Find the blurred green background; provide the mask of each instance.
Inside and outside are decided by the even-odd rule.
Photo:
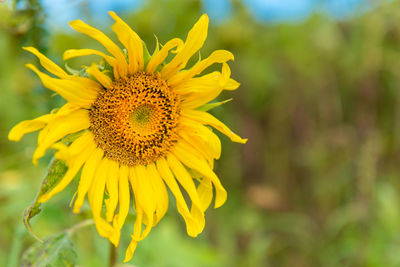
[[[172,200],[167,215],[145,240],[140,243],[131,262],[122,266],[357,266],[400,266],[400,1],[390,1],[356,14],[337,19],[322,12],[316,12],[299,21],[269,23],[255,18],[243,1],[232,0],[231,15],[217,23],[211,22],[208,38],[201,52],[203,58],[216,49],[227,49],[234,53],[235,61],[230,63],[233,77],[242,84],[238,91],[221,94],[220,99],[233,97],[234,101],[211,111],[240,135],[249,139],[246,145],[233,144],[222,135],[223,153],[215,168],[228,192],[228,201],[223,207],[206,211],[206,229],[197,239],[190,238]],[[22,222],[23,211],[34,199],[51,156],[51,151],[36,167],[30,162],[38,134],[27,135],[20,143],[10,143],[7,138],[8,131],[19,121],[39,116],[60,105],[62,101],[42,86],[39,79],[23,66],[29,62],[37,62],[35,58],[22,50],[21,46],[35,46],[62,66],[61,55],[67,48],[85,48],[97,46],[90,38],[64,29],[57,29],[46,24],[47,12],[34,0],[20,0],[16,7],[10,2],[0,3],[0,266],[19,266],[22,253],[36,241],[27,233]],[[204,1],[165,0],[161,1],[152,0],[145,3],[139,9],[121,14],[153,51],[156,34],[161,44],[174,37],[185,38],[188,30],[204,11]],[[76,182],[44,205],[42,213],[31,222],[34,232],[43,239],[91,217],[87,206],[80,215],[74,215],[68,205],[76,187]],[[78,266],[107,266],[109,242],[99,237],[93,225],[76,231],[72,239],[78,252]],[[83,0],[77,7],[86,15],[86,21],[112,35],[109,27],[112,22],[106,14],[93,16]],[[134,224],[130,214],[118,252],[118,261],[122,261]],[[82,61],[70,61],[75,67],[92,62],[89,58]]]

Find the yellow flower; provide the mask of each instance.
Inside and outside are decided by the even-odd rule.
[[[160,48],[158,44],[155,53],[146,61],[142,40],[132,29],[113,12],[108,12],[115,21],[112,28],[123,46],[123,50],[103,33],[79,20],[70,22],[72,28],[97,40],[111,55],[92,49],[68,49],[63,56],[64,60],[87,55],[100,55],[113,70],[94,64],[86,68],[86,76],[70,75],[33,47],[23,48],[38,57],[42,66],[57,78],[45,74],[31,64],[26,65],[39,76],[44,86],[62,96],[68,102],[57,111],[20,123],[9,132],[9,140],[19,141],[24,134],[40,130],[37,147],[33,155],[35,165],[50,147],[56,150],[55,157],[66,162],[68,169],[65,175],[53,189],[40,197],[39,202],[45,202],[65,188],[82,168],[73,211],[78,213],[87,195],[98,233],[118,246],[122,227],[128,214],[131,201],[136,215],[131,242],[126,252],[125,261],[130,260],[139,241],[144,239],[165,214],[168,208],[168,196],[166,185],[175,197],[178,210],[185,220],[188,235],[194,237],[201,233],[205,224],[204,212],[210,204],[215,190],[215,208],[220,207],[226,200],[227,194],[213,170],[213,161],[221,156],[221,144],[219,139],[208,126],[212,126],[235,142],[246,142],[213,116],[199,109],[219,95],[222,90],[234,90],[240,85],[230,77],[230,70],[226,62],[233,59],[233,55],[225,50],[214,51],[208,58],[199,61],[189,69],[184,70],[190,58],[202,47],[207,35],[208,17],[204,14],[189,32],[185,42],[178,38],[172,39]],[[197,76],[213,63],[222,63],[222,69],[202,76]],[[82,134],[68,146],[59,140],[73,133]],[[191,201],[190,210],[180,189],[185,190]],[[170,52],[176,54],[170,61],[162,65]],[[106,209],[103,214],[103,201]],[[108,198],[104,199],[105,192]]]

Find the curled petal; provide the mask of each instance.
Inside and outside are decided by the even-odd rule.
[[[123,262],[127,262],[132,259],[133,255],[135,251],[140,238],[142,225],[143,212],[142,210],[138,210],[136,219],[134,225],[134,232],[132,236],[131,235],[132,239],[126,251],[125,258]]]
[[[127,63],[125,58],[120,48],[103,33],[97,29],[87,24],[80,20],[76,20],[69,23],[72,28],[79,32],[87,35],[96,40],[104,46],[109,53],[113,55],[117,59],[116,64],[114,70],[114,74],[117,78],[121,77],[125,77],[127,74]]]
[[[143,51],[143,43],[139,36],[120,18],[114,12],[110,11],[109,13],[111,17],[115,20],[115,24],[111,27],[113,31],[117,34],[118,38],[127,50],[128,52],[128,60],[129,58],[128,70],[129,74],[133,74],[138,71],[142,71],[144,66]]]
[[[169,201],[168,196],[168,194],[165,185],[160,176],[158,172],[154,163],[147,165],[147,172],[149,176],[148,177],[149,180],[153,189],[157,207],[156,210],[156,220],[155,224],[159,222],[165,214],[168,208]]]
[[[205,126],[198,122],[185,118],[181,118],[181,124],[187,129],[180,131],[179,135],[189,143],[190,143],[194,146],[205,155],[213,159],[219,159],[221,152],[221,143],[218,137],[210,128]]]
[[[102,159],[104,153],[102,149],[97,148],[93,153],[93,155],[88,159],[83,168],[81,176],[78,187],[76,201],[75,199],[73,211],[75,213],[79,213],[80,209],[83,204],[85,196],[87,193],[92,184],[93,179],[95,179],[95,174],[96,170]]]
[[[144,224],[146,224],[146,228],[144,230],[142,236],[141,234],[141,239],[144,239],[149,233],[151,229],[155,223],[155,214],[157,206],[157,203],[153,196],[155,195],[151,184],[148,178],[149,176],[146,167],[143,165],[136,165],[133,169],[135,173],[136,182],[135,183],[136,187],[135,192],[137,195],[137,205],[139,205],[143,208],[144,216]]]
[[[201,174],[205,177],[212,181],[216,189],[216,193],[215,208],[222,206],[226,200],[227,196],[226,190],[223,187],[218,178],[208,165],[205,160],[198,156],[198,154],[192,147],[192,146],[181,140],[175,147],[174,154],[183,164]],[[203,212],[204,208],[208,207],[208,205],[203,205]]]
[[[104,73],[100,71],[97,64],[93,63],[90,67],[86,68],[86,72],[90,75],[91,75],[98,81],[99,81],[104,88],[108,88],[111,86],[112,82],[111,78]]]
[[[53,78],[39,71],[35,66],[31,64],[27,64],[27,67],[34,71],[38,75],[42,82],[45,87],[56,92],[68,101],[78,106],[86,107],[86,108],[90,107],[93,102],[97,98],[98,88],[88,87],[82,86],[82,84],[75,80],[69,80]]]
[[[119,191],[118,189],[119,197],[119,212],[114,218],[114,224],[118,230],[119,231],[120,231],[124,223],[129,211],[130,198],[129,183],[128,176],[129,178],[129,167],[124,165],[120,165],[119,178]]]
[[[11,129],[8,136],[9,140],[14,141],[19,141],[25,134],[33,132],[41,129],[45,127],[49,123],[56,119],[60,119],[74,111],[80,108],[71,104],[67,103],[56,112],[44,115],[32,120],[23,121],[18,124]]]
[[[9,140],[14,141],[19,141],[25,134],[33,132],[41,129],[45,127],[47,124],[54,116],[53,114],[47,114],[32,120],[26,120],[19,123],[10,130],[8,137]]]
[[[77,57],[93,55],[97,55],[105,59],[109,65],[113,67],[113,68],[117,68],[116,67],[117,62],[115,58],[111,56],[109,56],[104,53],[94,49],[68,49],[70,50],[66,50],[63,55],[63,60],[66,60]]]
[[[69,76],[65,71],[52,61],[37,50],[36,48],[32,47],[23,47],[23,49],[30,52],[39,58],[41,64],[46,70],[60,78],[66,78]]]
[[[87,110],[79,109],[67,115],[62,119],[54,120],[50,123],[39,133],[38,140],[38,145],[33,155],[33,161],[36,165],[38,159],[42,157],[45,153],[47,149],[53,145],[56,142],[67,135],[73,133],[86,129],[90,126],[88,111]]]
[[[220,72],[216,71],[205,75],[187,80],[173,87],[176,92],[184,96],[192,94],[200,94],[204,92],[209,92],[215,90],[221,91],[222,84],[224,78]]]
[[[215,63],[224,63],[230,60],[233,60],[234,58],[233,54],[231,52],[224,50],[216,50],[207,58],[196,63],[191,69],[183,71],[180,72],[171,77],[168,81],[169,86],[174,86],[178,84],[187,79],[189,79],[200,73],[205,69],[211,65]]]
[[[107,177],[106,178],[106,187],[109,198],[105,200],[106,208],[106,218],[108,222],[112,222],[114,217],[114,213],[116,208],[118,204],[118,184],[119,176],[118,178],[119,172],[119,165],[116,161],[111,161],[109,172]]]
[[[222,70],[222,75],[224,78],[225,83],[223,86],[225,90],[233,90],[237,89],[240,85],[240,83],[230,78],[231,72],[231,71],[227,63],[223,63]]]
[[[200,183],[197,189],[198,194],[204,210],[206,210],[209,206],[211,203],[213,196],[213,189],[211,179],[207,178],[208,177],[203,177],[200,181]]]
[[[92,212],[96,227],[97,230],[100,235],[106,238],[110,238],[114,235],[114,231],[113,227],[104,220],[101,215],[103,204],[104,193],[106,184],[106,178],[109,173],[108,171],[111,165],[111,161],[106,158],[104,158],[100,163],[95,175],[96,175],[96,179],[94,179],[92,185],[89,190],[88,196],[89,202]]]
[[[207,33],[209,20],[208,16],[204,13],[189,32],[184,45],[183,45],[182,49],[180,49],[176,55],[169,63],[165,65],[161,71],[161,77],[166,80],[167,80],[180,70],[185,67],[190,58],[202,47],[207,36]]]
[[[202,209],[203,206],[200,201],[195,185],[191,176],[186,169],[182,164],[173,154],[168,154],[167,159],[168,165],[174,174],[176,178],[188,194],[192,202],[191,211],[191,216],[194,220],[196,229],[194,229],[194,233],[199,234],[204,228],[205,222],[204,213]]]
[[[82,166],[87,160],[91,155],[91,153],[95,150],[96,146],[94,142],[87,135],[83,135],[76,140],[71,146],[72,149],[80,149],[79,154],[70,158],[63,158],[63,160],[66,160],[68,165],[68,170],[65,175],[57,185],[49,192],[41,196],[38,201],[41,203],[48,201],[52,197],[60,192],[65,189],[66,186],[71,182]]]
[[[174,38],[166,43],[159,51],[154,53],[150,59],[147,65],[146,70],[147,73],[154,73],[156,69],[165,59],[167,57],[170,50],[176,47],[179,49],[183,46],[183,42],[182,40],[178,38]]]
[[[197,110],[185,110],[182,115],[182,116],[213,127],[231,139],[231,141],[239,143],[246,143],[248,139],[243,139],[231,131],[228,127],[213,116],[210,114],[206,112]]]
[[[198,228],[190,213],[185,200],[180,189],[178,184],[171,171],[168,164],[164,158],[160,158],[157,162],[157,169],[160,175],[165,182],[168,186],[172,193],[175,197],[176,201],[177,209],[184,219],[186,224],[188,235],[194,237],[199,234],[197,227]]]

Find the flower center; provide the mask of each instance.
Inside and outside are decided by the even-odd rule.
[[[131,121],[133,128],[137,130],[139,133],[139,131],[143,134],[149,134],[153,131],[153,127],[157,120],[157,110],[154,106],[146,104],[144,104],[134,109],[131,114]]]
[[[130,166],[134,166],[138,164],[149,164],[168,153],[177,140],[177,136],[176,129],[180,111],[179,106],[179,98],[167,85],[160,77],[154,74],[148,74],[140,72],[130,76],[114,81],[110,88],[100,92],[89,113],[91,125],[89,129],[93,132],[95,141],[99,147],[103,149],[105,156],[124,165]]]
[[[132,113],[131,117],[133,122],[138,124],[139,125],[143,126],[147,124],[150,120],[151,116],[152,116],[154,111],[153,107],[146,105],[138,107],[136,110],[135,109]]]

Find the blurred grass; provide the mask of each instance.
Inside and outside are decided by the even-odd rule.
[[[182,219],[178,216],[173,200],[168,215],[139,246],[132,263],[141,266],[400,266],[400,214],[399,210],[400,174],[400,59],[400,2],[394,1],[362,15],[338,22],[317,13],[302,23],[269,25],[256,22],[240,1],[234,1],[233,16],[223,24],[211,24],[207,42],[201,53],[203,58],[216,49],[228,49],[235,54],[235,62],[231,63],[233,77],[242,84],[238,91],[221,95],[220,99],[234,97],[233,101],[212,112],[250,141],[244,146],[232,144],[222,135],[223,155],[216,165],[216,170],[229,194],[228,202],[220,209],[207,211],[207,223],[203,234],[194,240],[186,235]],[[67,32],[49,32],[42,26],[44,14],[29,0],[28,11],[14,13],[0,3],[0,89],[0,266],[18,266],[20,253],[36,241],[23,230],[22,214],[36,193],[51,153],[36,167],[30,162],[37,134],[28,135],[19,143],[10,143],[7,139],[8,130],[19,121],[33,118],[58,106],[61,100],[42,87],[38,78],[23,67],[36,59],[21,50],[21,46],[35,45],[60,65],[62,52],[68,48],[91,47],[94,43],[84,36]],[[153,1],[148,2],[140,11],[124,17],[152,50],[155,43],[154,32],[162,44],[174,36],[183,37],[202,12],[200,1]],[[42,214],[33,220],[33,228],[39,236],[49,236],[91,216],[87,207],[82,214],[73,215],[68,205],[76,184],[45,205]],[[109,243],[98,236],[93,226],[78,230],[74,237],[81,266],[106,266]],[[133,222],[131,217],[120,245],[127,247]],[[89,63],[90,59],[68,63],[76,67]],[[124,257],[120,249],[119,260]],[[93,17],[91,23],[97,25]]]

